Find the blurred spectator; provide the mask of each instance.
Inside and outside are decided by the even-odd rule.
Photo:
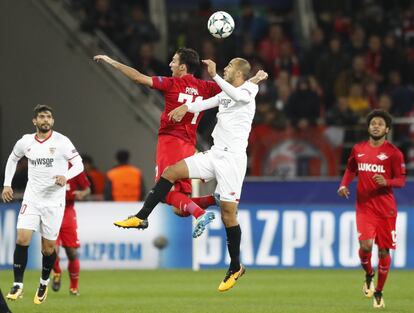
[[[118,20],[116,13],[112,9],[110,0],[95,0],[94,5],[88,8],[86,13],[87,15],[86,19],[83,24],[83,29],[90,31],[94,31],[95,29],[99,29],[105,33],[109,37],[114,39],[116,37]]]
[[[389,32],[384,39],[383,51],[382,56],[382,72],[384,79],[388,78],[391,71],[394,70],[401,72],[403,68],[406,61],[405,59],[405,55],[398,43],[395,35]]]
[[[378,107],[378,108],[390,113],[391,113],[392,105],[392,100],[390,96],[386,94],[381,94],[379,98]]]
[[[291,95],[291,88],[289,84],[285,83],[281,83],[277,85],[277,96],[276,101],[274,106],[277,110],[284,111],[287,104]]]
[[[340,161],[340,164],[346,164],[347,159],[349,152],[347,147],[344,147],[344,143],[358,141],[358,129],[355,127],[358,123],[359,117],[350,109],[347,97],[339,97],[334,107],[327,112],[325,117],[327,126],[325,130],[325,134],[332,146],[337,148],[336,152]]]
[[[292,93],[286,105],[285,110],[286,115],[290,120],[293,126],[301,130],[304,130],[312,126],[315,126],[320,115],[320,100],[318,96],[315,92],[310,89],[309,79],[305,78],[300,78],[298,81],[296,90]]]
[[[242,0],[240,6],[241,11],[240,16],[235,19],[235,23],[237,26],[235,29],[235,34],[239,39],[239,40],[243,45],[246,41],[251,40],[255,43],[258,43],[263,37],[265,33],[267,25],[267,21],[259,15],[255,13],[254,8],[250,0]]]
[[[368,100],[370,108],[373,109],[379,108],[378,107],[379,98],[378,95],[378,86],[375,80],[371,79],[365,84],[365,94]]]
[[[266,37],[260,42],[258,50],[260,55],[266,63],[267,68],[273,68],[273,64],[274,60],[280,57],[280,48],[284,42],[289,41],[285,37],[283,30],[281,26],[277,24],[271,24],[268,31],[268,36]],[[271,74],[273,73],[268,73]]]
[[[390,96],[392,100],[393,105],[392,110],[392,114],[396,116],[406,116],[410,114],[414,107],[414,92],[413,88],[402,83],[401,75],[398,71],[394,70],[389,73],[389,85],[387,91]]]
[[[403,30],[403,35],[404,43],[408,46],[413,46],[414,44],[414,3],[411,3],[409,9],[404,12],[402,17],[403,19],[402,23],[403,27],[402,32]]]
[[[252,68],[251,73],[255,73],[254,68],[261,67],[259,68],[264,69],[268,72],[270,71],[264,67],[265,62],[264,61],[262,57],[256,52],[256,49],[253,41],[251,40],[246,40],[243,45],[242,50],[242,52],[240,56],[241,57],[245,59],[250,63],[251,67]]]
[[[356,16],[358,23],[362,25],[368,34],[381,33],[387,30],[387,26],[384,22],[384,11],[382,5],[378,1],[368,0],[364,0],[362,1],[355,1],[358,5]]]
[[[107,172],[107,182],[105,188],[105,200],[122,201],[140,201],[144,194],[144,185],[141,170],[138,168],[129,164],[130,153],[126,150],[119,150],[116,154],[117,165]]]
[[[124,27],[122,42],[123,42],[128,55],[133,56],[139,48],[143,43],[152,43],[157,42],[160,38],[159,32],[154,25],[148,18],[148,14],[145,14],[143,9],[140,5],[134,5],[130,11],[130,16],[126,23]]]
[[[316,69],[315,76],[320,83],[323,88],[325,92],[325,104],[328,108],[334,101],[333,87],[337,76],[340,72],[346,68],[349,62],[348,58],[342,50],[340,40],[336,35],[330,39],[329,43],[329,47],[328,51],[324,54],[316,65]]]
[[[368,73],[377,83],[381,83],[383,79],[382,72],[383,74],[383,69],[382,50],[381,52],[382,47],[381,38],[377,35],[373,35],[369,37],[368,50],[365,55],[365,59],[366,67]]]
[[[356,25],[353,29],[350,36],[350,40],[348,45],[346,49],[351,57],[354,57],[358,55],[362,55],[365,51],[366,50],[365,39],[365,32],[363,28],[358,25]]]
[[[135,59],[134,66],[138,69],[143,73],[149,76],[169,76],[171,73],[169,68],[167,65],[155,58],[154,47],[152,43],[147,42],[140,45],[138,54]]]
[[[204,40],[203,38],[201,45],[200,58],[203,59],[210,59],[215,61],[217,65],[217,69],[220,70],[223,68],[223,63],[221,57],[221,55],[217,53],[216,46],[214,42],[210,39],[205,38]],[[203,79],[207,80],[211,80],[211,76],[208,74],[207,67],[202,65],[201,68],[201,73],[200,77]]]
[[[324,55],[326,49],[324,39],[325,41],[325,35],[322,29],[318,27],[312,30],[311,35],[311,43],[309,48],[305,52],[302,57],[301,65],[302,73],[305,75],[310,75],[315,73],[316,69],[316,65],[319,61],[322,55]]]
[[[291,43],[287,42],[282,42],[280,49],[280,55],[274,60],[273,67],[273,77],[278,78],[280,72],[283,70],[289,73],[292,80],[296,82],[300,74],[300,70],[299,63],[298,59],[293,50]]]
[[[351,85],[351,86],[349,94],[348,99],[349,106],[352,111],[361,117],[365,115],[369,110],[370,108],[368,100],[364,95],[363,92],[363,88],[361,84],[355,83]]]
[[[328,111],[325,118],[327,126],[332,126],[351,127],[357,124],[359,118],[349,107],[348,99],[345,97],[339,97],[337,102],[335,106]],[[351,138],[347,138],[348,140]]]
[[[104,199],[104,193],[105,183],[106,179],[105,174],[98,170],[94,163],[93,157],[89,156],[83,153],[82,158],[84,166],[84,170],[91,184],[91,195],[92,199],[100,201]]]
[[[340,37],[344,40],[348,39],[351,32],[352,26],[352,21],[350,17],[345,14],[342,10],[336,10],[333,22],[333,27],[336,34],[340,35]]]
[[[352,85],[357,83],[358,84],[364,84],[368,81],[369,77],[365,66],[364,57],[358,55],[353,58],[352,65],[352,69],[346,69],[340,72],[336,79],[335,86],[335,93],[337,97],[347,96]]]

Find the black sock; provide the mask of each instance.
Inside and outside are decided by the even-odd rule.
[[[56,252],[55,250],[52,254],[47,256],[43,254],[42,263],[42,274],[41,276],[43,280],[45,280],[49,279],[50,274],[54,264],[57,256]]]
[[[23,282],[23,278],[25,270],[27,264],[28,254],[28,247],[30,246],[24,246],[17,244],[16,245],[14,255],[13,269],[14,273],[14,282],[24,283]]]
[[[229,253],[231,261],[230,264],[230,269],[233,271],[238,271],[240,268],[240,251],[241,233],[241,229],[239,225],[231,227],[227,228],[226,227],[227,241],[227,246]]]
[[[139,219],[143,220],[147,219],[157,204],[162,201],[171,189],[174,184],[162,177],[160,179],[146,197],[144,204],[142,208],[136,215]]]

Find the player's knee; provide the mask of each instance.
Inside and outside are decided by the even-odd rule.
[[[166,167],[164,171],[163,172],[162,177],[170,181],[171,182],[175,182],[176,180],[188,178],[188,171],[186,170],[186,166],[184,161],[181,161],[173,165]]]
[[[41,251],[44,256],[48,256],[52,255],[55,251],[55,248],[50,246],[44,246],[46,247],[42,247],[42,251]]]
[[[235,213],[226,211],[222,211],[221,216],[222,221],[225,226],[226,227],[230,227],[234,226],[238,224],[237,217]]]
[[[67,248],[66,251],[67,256],[70,261],[73,261],[77,259],[78,257],[77,249],[75,248]]]
[[[372,251],[373,245],[369,243],[361,243],[360,247],[364,252],[368,253]]]
[[[26,236],[18,236],[16,240],[16,244],[23,246],[28,246],[30,243],[30,237]]]
[[[388,256],[390,254],[389,249],[382,249],[382,248],[378,250],[378,257],[380,258],[384,258]]]
[[[178,175],[177,171],[174,166],[167,166],[163,172],[162,177],[170,181],[170,182],[174,182],[176,180]]]

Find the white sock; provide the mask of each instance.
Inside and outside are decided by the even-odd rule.
[[[23,289],[23,283],[18,282],[14,282],[13,285],[13,286],[17,286],[15,285],[19,286],[20,289]]]
[[[40,279],[40,284],[47,286],[49,283],[50,279],[44,280],[41,278]]]

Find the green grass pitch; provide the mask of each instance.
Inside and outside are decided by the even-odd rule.
[[[242,277],[232,290],[221,294],[216,289],[226,270],[203,270],[196,272],[185,270],[171,270],[141,271],[137,270],[107,271],[82,271],[80,283],[81,297],[69,296],[67,271],[63,273],[62,290],[57,293],[50,290],[48,298],[45,303],[39,306],[33,304],[33,296],[38,284],[40,271],[28,271],[25,275],[24,298],[9,305],[13,313],[125,313],[233,313],[266,313],[270,312],[281,313],[335,313],[339,312],[350,313],[377,311],[372,308],[372,300],[363,297],[361,290],[364,275],[362,270],[261,270],[247,269],[246,275]],[[414,271],[392,270],[388,278],[384,294],[386,305],[384,312],[407,313],[414,312]],[[0,271],[0,283],[3,293],[8,292],[12,281],[12,271]]]

